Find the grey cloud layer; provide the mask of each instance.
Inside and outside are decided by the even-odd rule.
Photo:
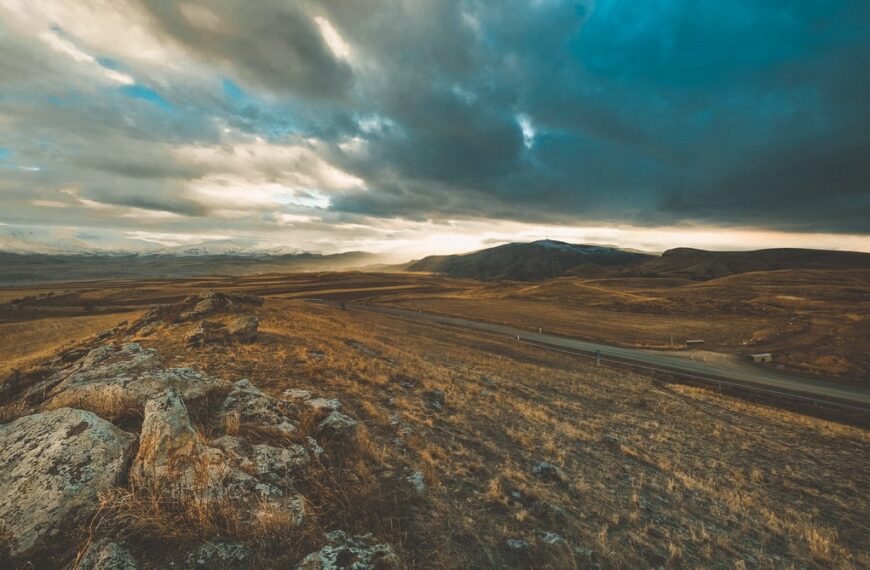
[[[278,157],[273,167],[251,158],[257,169],[246,172],[262,190],[296,181],[298,193],[322,190],[305,184],[325,184],[327,165],[365,184],[333,184],[328,211],[283,201],[277,210],[331,220],[399,217],[414,220],[472,217],[573,223],[608,222],[661,225],[691,221],[795,230],[870,233],[870,33],[870,4],[856,0],[811,1],[787,4],[771,1],[703,2],[600,0],[595,3],[371,0],[306,2],[269,1],[183,3],[153,0],[130,1],[126,5],[166,60],[144,57],[75,33],[75,21],[46,21],[41,34],[57,30],[100,63],[80,63],[49,47],[11,11],[3,15],[0,57],[0,144],[9,154],[0,160],[0,187],[8,221],[131,224],[116,217],[126,207],[180,215],[140,221],[178,231],[229,225],[248,231],[274,231],[275,214],[257,206],[246,216],[215,222],[213,212],[228,209],[190,191],[192,183],[207,181],[221,191],[239,182],[207,163],[186,160],[179,147],[225,148],[231,157],[249,151],[251,139],[279,147],[305,148],[324,163],[315,168]],[[346,58],[330,47],[318,17],[329,23],[350,47]],[[131,91],[99,76],[108,68],[128,75],[147,90]],[[70,211],[33,207],[32,200],[69,202]],[[101,209],[58,191],[72,186],[81,198],[123,209]]]

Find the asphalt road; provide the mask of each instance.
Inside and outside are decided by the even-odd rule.
[[[372,305],[358,306],[354,307],[390,315],[506,335],[549,347],[591,354],[600,352],[602,359],[626,362],[674,372],[704,379],[722,380],[734,383],[758,386],[767,389],[826,400],[832,400],[854,405],[870,411],[870,390],[859,387],[838,384],[834,382],[793,376],[760,368],[725,366],[645,350],[619,347],[579,340],[563,336],[524,330],[509,326],[390,307]]]

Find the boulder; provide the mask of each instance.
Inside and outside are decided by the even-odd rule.
[[[310,391],[299,389],[287,389],[281,394],[285,399],[295,401],[316,411],[339,411],[342,407],[342,403],[337,399],[318,397],[313,397]]]
[[[200,319],[219,312],[236,312],[240,307],[244,308],[263,304],[261,299],[251,295],[232,293],[221,293],[208,290],[202,292],[197,295],[188,297],[180,303],[172,307],[178,315],[177,320],[182,321],[191,321]]]
[[[66,408],[23,417],[0,428],[0,536],[5,534],[11,544],[7,547],[13,557],[28,557],[50,548],[67,537],[71,529],[79,528],[89,520],[99,506],[98,495],[121,481],[126,474],[135,437],[88,411]]]
[[[297,566],[297,570],[385,570],[396,569],[400,567],[399,560],[391,546],[384,544],[375,544],[371,535],[355,536],[349,536],[342,531],[335,531],[326,535],[327,545],[317,551],[306,556]]]
[[[431,409],[437,411],[442,411],[444,407],[445,399],[445,394],[442,390],[438,389],[433,389],[426,393],[426,397],[425,395],[427,406]]]
[[[247,380],[240,380],[234,384],[232,390],[225,399],[222,409],[227,425],[237,422],[239,427],[247,426],[270,431],[284,435],[289,435],[296,431],[297,425],[288,417],[287,413],[295,411],[291,404],[276,399],[266,395]]]
[[[541,479],[558,482],[563,484],[568,482],[568,477],[559,467],[549,462],[543,461],[536,464],[532,467],[532,474]]]
[[[424,476],[421,472],[415,471],[405,478],[411,486],[418,495],[426,495],[427,487]]]
[[[174,389],[169,389],[159,396],[148,401],[145,406],[144,419],[140,436],[139,450],[130,473],[130,482],[141,489],[175,489],[176,485],[168,483],[181,478],[186,479],[193,477],[192,468],[202,451],[196,440],[196,434],[191,425],[187,411],[181,398]]]
[[[202,320],[196,328],[187,335],[186,340],[187,344],[195,346],[200,346],[206,344],[213,343],[225,340],[226,336],[225,328],[223,324],[206,320]]]
[[[254,315],[244,315],[231,319],[226,326],[226,331],[229,339],[239,342],[252,342],[256,339],[259,323],[259,319]]]
[[[337,411],[332,411],[318,425],[316,429],[317,435],[331,438],[348,439],[355,435],[357,427],[357,422],[351,418]]]
[[[211,442],[212,445],[224,451],[232,462],[245,472],[265,482],[278,486],[289,487],[294,475],[298,474],[310,462],[308,452],[302,445],[292,444],[282,447],[277,447],[264,444],[249,445],[238,438],[230,436],[224,436]]]
[[[136,560],[124,544],[103,539],[92,543],[88,548],[77,566],[77,570],[135,570],[139,567]]]

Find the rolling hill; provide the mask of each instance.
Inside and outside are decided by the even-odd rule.
[[[454,277],[472,278],[482,280],[507,280],[534,281],[560,276],[572,269],[582,266],[597,268],[623,266],[651,258],[652,256],[611,247],[592,245],[578,245],[552,240],[542,240],[529,243],[511,243],[462,255],[430,256],[408,265],[408,271],[415,271],[439,273]]]
[[[660,255],[640,253],[607,246],[571,244],[552,240],[542,240],[529,243],[511,243],[466,254],[430,256],[411,263],[405,268],[409,271],[438,273],[452,277],[471,278],[486,281],[499,280],[540,281],[561,276],[596,277],[664,277],[702,281],[743,273],[792,269],[841,269],[870,268],[870,253],[804,249],[770,249],[754,251],[717,252],[688,248],[671,249]]]
[[[677,248],[666,251],[661,255],[624,269],[620,274],[628,276],[653,277],[670,277],[704,281],[732,275],[754,272],[799,269],[857,269],[870,267],[870,253],[805,249],[768,249],[753,251],[736,251],[724,252],[710,251],[688,248]]]

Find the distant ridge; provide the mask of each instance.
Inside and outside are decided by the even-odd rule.
[[[3,269],[0,279],[0,285],[9,284],[131,278],[177,278],[216,275],[238,275],[279,272],[341,271],[361,268],[382,261],[379,255],[363,252],[348,252],[330,255],[307,253],[269,255],[265,253],[247,254],[235,252],[212,254],[195,250],[186,252],[127,254],[86,253],[74,254],[27,254],[0,252],[0,265]]]
[[[790,248],[767,249],[751,251],[730,251],[726,252],[710,251],[683,247],[665,251],[662,255],[648,260],[641,264],[627,268],[621,274],[628,275],[666,277],[675,277],[696,280],[708,280],[738,274],[761,271],[769,271],[793,269],[841,269],[870,268],[870,253],[843,251]]]
[[[409,265],[407,270],[439,273],[454,277],[472,278],[482,280],[505,280],[536,281],[559,276],[578,266],[607,267],[623,266],[652,258],[653,256],[606,246],[573,244],[552,240],[540,240],[529,243],[510,243],[462,255],[429,256]]]
[[[670,277],[701,281],[742,273],[791,269],[837,269],[870,268],[870,253],[805,249],[771,249],[751,251],[716,252],[690,248],[677,248],[669,250],[660,255],[647,254],[606,246],[572,244],[553,240],[542,240],[529,243],[511,243],[465,254],[432,256],[413,262],[406,267],[407,271],[432,272],[454,277],[469,278],[487,281],[498,280],[539,281],[561,276],[606,277]]]

